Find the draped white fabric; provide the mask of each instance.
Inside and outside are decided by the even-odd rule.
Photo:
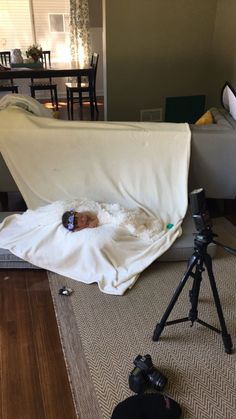
[[[187,188],[191,136],[188,124],[125,122],[99,122],[65,121],[36,116],[17,106],[9,106],[0,111],[0,151],[29,208],[32,210],[21,216],[8,217],[0,226],[0,246],[22,258],[44,268],[86,283],[97,282],[101,291],[116,295],[121,295],[134,284],[140,272],[167,250],[181,233],[181,224],[186,212],[188,199]],[[61,225],[61,217],[63,210],[72,206],[74,201],[83,199],[97,203],[116,204],[129,210],[141,209],[147,216],[161,220],[161,229],[152,241],[124,225],[102,224],[98,228],[87,229],[72,234]],[[43,221],[39,216],[38,211],[44,217]]]

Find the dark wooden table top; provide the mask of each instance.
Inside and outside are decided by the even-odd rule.
[[[62,65],[54,65],[49,68],[30,68],[24,67],[24,64],[22,64],[22,67],[18,67],[9,69],[5,71],[0,71],[0,79],[19,78],[17,79],[24,78],[29,78],[33,77],[36,78],[59,77],[68,77],[70,76],[75,77],[88,76],[92,76],[94,69],[90,66],[84,67],[77,65],[68,64]]]

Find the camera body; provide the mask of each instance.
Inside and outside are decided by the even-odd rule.
[[[195,226],[198,232],[203,233],[208,231],[211,230],[212,225],[212,221],[209,213],[206,206],[205,192],[203,188],[199,188],[192,191],[189,196],[190,198],[190,203],[192,214],[193,219],[195,223]]]
[[[145,389],[149,384],[155,389],[159,391],[162,391],[166,384],[167,378],[157,370],[154,366],[152,362],[151,356],[148,354],[144,356],[139,355],[135,358],[134,363],[135,367],[129,374],[129,386],[132,391],[138,394],[143,393]]]

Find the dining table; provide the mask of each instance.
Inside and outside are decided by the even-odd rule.
[[[80,83],[81,77],[85,76],[88,77],[89,87],[89,98],[91,114],[92,119],[94,116],[94,105],[93,88],[94,68],[88,64],[83,66],[78,63],[73,63],[68,64],[56,63],[51,67],[45,67],[35,66],[30,63],[23,63],[16,66],[12,65],[12,67],[5,67],[5,70],[1,69],[0,74],[0,80],[13,79],[38,78],[61,77],[73,77],[77,78],[78,85]]]

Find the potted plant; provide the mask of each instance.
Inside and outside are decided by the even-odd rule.
[[[27,58],[31,58],[34,62],[38,62],[39,59],[42,55],[42,48],[41,46],[37,44],[32,44],[34,45],[29,46],[27,50],[26,49],[26,54]]]

